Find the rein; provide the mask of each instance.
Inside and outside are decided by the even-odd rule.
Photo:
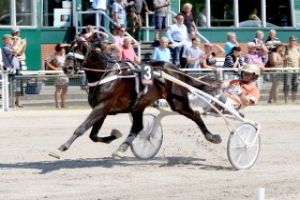
[[[181,71],[174,70],[170,68],[166,67],[168,70],[174,72],[185,76],[190,78],[199,83],[203,84],[207,86],[213,87],[213,85],[207,82],[203,81],[200,80],[200,79],[205,77],[207,75],[203,76],[202,76],[198,78],[194,78],[194,77],[187,74]]]
[[[129,67],[121,67],[117,69],[98,69],[90,68],[82,67],[80,68],[86,71],[89,71],[102,73],[107,72],[117,71],[127,69],[129,69]]]

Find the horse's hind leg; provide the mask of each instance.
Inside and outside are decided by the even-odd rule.
[[[133,118],[133,121],[131,129],[129,134],[125,140],[112,155],[114,156],[112,157],[123,157],[123,154],[128,148],[131,144],[132,142],[140,131],[143,130],[143,112],[145,111],[139,111],[135,112],[132,112],[131,114]]]
[[[110,136],[104,137],[98,137],[98,135],[97,135],[102,125],[104,120],[103,119],[94,124],[93,126],[89,138],[94,142],[101,142],[109,144],[111,142],[116,139],[120,138],[123,135],[117,129],[113,129],[111,132]]]
[[[217,144],[221,143],[222,140],[220,136],[212,134],[207,128],[205,124],[198,111],[194,111],[190,106],[189,101],[187,98],[183,97],[179,97],[178,99],[174,98],[170,99],[168,99],[168,102],[172,109],[173,110],[181,114],[194,121],[198,126],[204,135],[207,140],[213,143]]]

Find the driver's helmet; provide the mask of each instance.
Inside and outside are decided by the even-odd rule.
[[[244,72],[248,73],[253,74],[253,79],[257,80],[256,79],[261,75],[261,69],[258,65],[254,64],[248,64],[244,66],[241,71],[242,72],[241,74],[243,77],[243,72]]]

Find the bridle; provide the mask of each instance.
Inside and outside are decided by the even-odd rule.
[[[115,71],[119,71],[121,73],[122,70],[130,69],[131,67],[129,66],[121,67],[120,63],[122,63],[125,61],[122,61],[110,58],[107,54],[103,53],[100,50],[99,52],[103,58],[101,61],[95,61],[91,63],[88,64],[91,65],[95,65],[100,64],[104,62],[106,63],[106,65],[105,69],[101,69],[95,68],[86,67],[87,60],[91,53],[93,48],[98,48],[93,46],[93,42],[98,42],[98,40],[88,41],[85,40],[80,38],[76,38],[72,43],[72,45],[70,51],[66,56],[66,60],[69,59],[73,60],[73,66],[70,66],[65,69],[65,73],[68,74],[68,72],[73,71],[76,73],[80,70],[89,71],[99,73],[106,73]],[[78,53],[78,51],[76,51],[76,47],[82,44],[86,48],[86,52],[84,53]],[[112,63],[112,67],[108,67],[108,63]]]

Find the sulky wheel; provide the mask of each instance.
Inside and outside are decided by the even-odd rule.
[[[257,129],[253,124],[249,123],[243,123],[235,129],[235,131],[231,133],[228,139],[227,148],[227,152],[229,160],[231,164],[234,168],[238,170],[247,169],[251,168],[255,163],[258,157],[260,150],[260,137],[257,131]]]
[[[151,114],[145,114],[143,117],[143,122],[144,128],[133,141],[131,147],[131,149],[136,158],[147,160],[145,159],[150,159],[154,157],[157,154],[161,147],[163,138],[163,132],[162,127],[160,121],[156,121],[156,116]]]

